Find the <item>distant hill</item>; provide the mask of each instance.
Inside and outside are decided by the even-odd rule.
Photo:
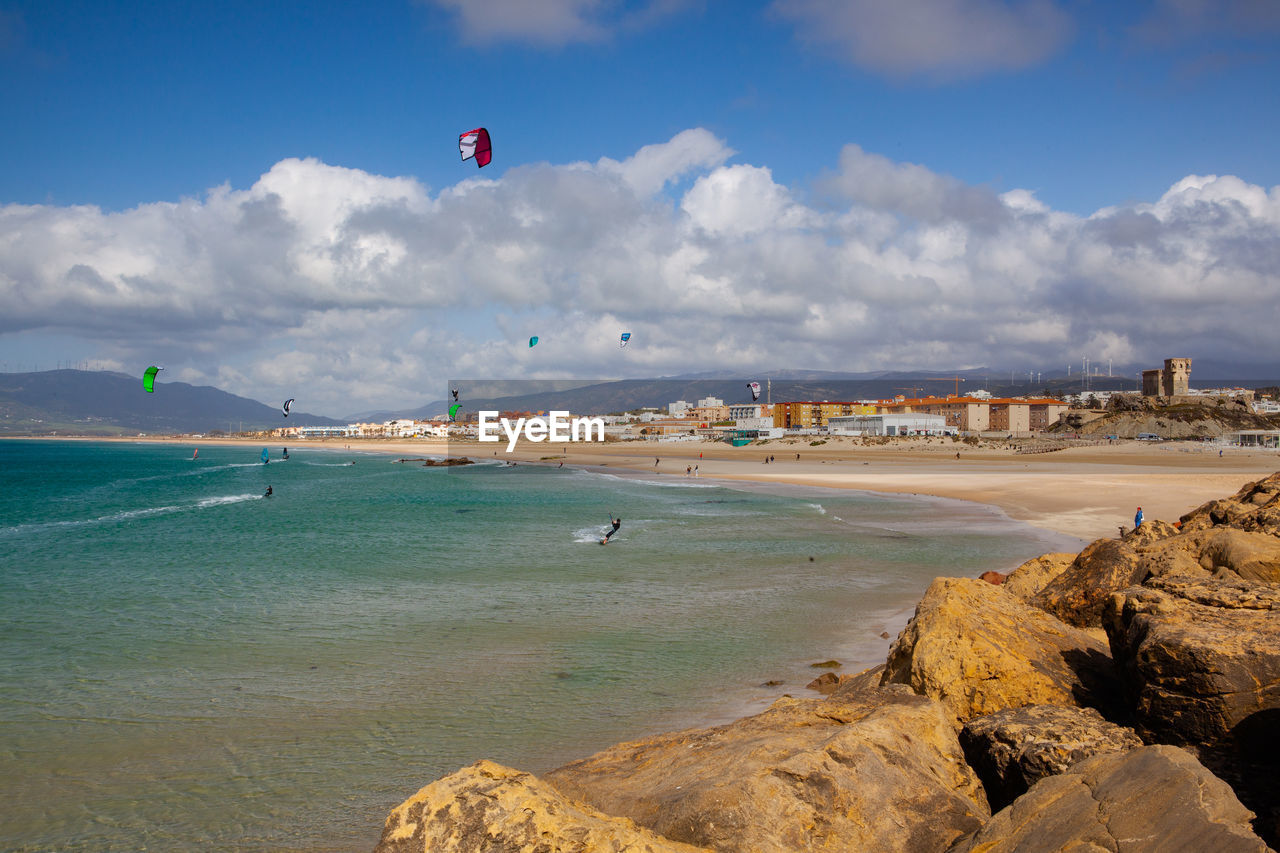
[[[195,386],[179,382],[157,382],[154,393],[146,393],[139,377],[111,372],[58,370],[33,373],[0,373],[0,434],[47,434],[112,435],[144,433],[158,434],[269,429],[286,423],[279,409],[208,386]],[[314,425],[338,425],[346,422],[295,411],[290,414],[290,422]]]
[[[818,371],[788,371],[801,374],[803,378],[771,378],[767,376],[703,378],[686,377],[609,381],[561,390],[535,380],[517,384],[509,382],[493,383],[487,380],[451,380],[450,386],[459,390],[463,414],[483,409],[540,411],[562,409],[577,413],[614,413],[649,407],[665,409],[669,403],[679,400],[695,403],[701,398],[716,397],[730,404],[751,402],[749,381],[758,381],[761,386],[760,402],[773,401],[827,400],[836,401],[886,398],[920,389],[921,393],[945,395],[956,391],[956,380],[933,378],[935,374],[878,373],[860,378],[845,378],[851,374],[830,374]],[[438,400],[416,409],[400,413],[400,417],[429,418],[447,412],[450,401]],[[962,394],[967,387],[980,387],[971,379],[958,385]]]

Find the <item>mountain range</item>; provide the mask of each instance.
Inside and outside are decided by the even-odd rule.
[[[229,432],[274,428],[286,423],[282,410],[208,386],[195,386],[180,382],[156,382],[154,393],[145,392],[140,378],[113,372],[64,369],[31,373],[0,373],[0,434],[60,434],[93,435],[210,433],[216,430]],[[291,410],[290,422],[318,425],[339,425],[347,422]]]
[[[1001,381],[1005,372],[979,368],[951,373],[914,371],[855,373],[808,370],[778,370],[748,378],[703,372],[658,379],[600,380],[450,380],[447,387],[458,390],[459,419],[476,410],[534,411],[565,410],[578,414],[619,413],[646,407],[663,409],[679,399],[692,403],[709,396],[731,403],[750,402],[749,380],[761,383],[760,401],[887,399],[897,395],[943,395],[985,389],[997,397],[1073,393],[1082,390],[1081,377],[1010,375],[1011,383]],[[146,393],[139,378],[114,372],[63,369],[30,373],[0,373],[0,434],[55,434],[100,435],[212,433],[269,429],[285,425],[335,426],[357,421],[381,422],[395,418],[425,419],[447,414],[452,397],[401,410],[366,411],[339,419],[292,409],[287,421],[279,408],[213,388],[180,382],[158,382],[153,393]],[[1089,390],[1134,390],[1136,379],[1121,375],[1088,377]],[[1194,387],[1258,386],[1246,380],[1209,380],[1193,382]]]

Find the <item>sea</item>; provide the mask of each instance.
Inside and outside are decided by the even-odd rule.
[[[485,460],[467,466],[427,467],[421,459],[335,448],[230,445],[0,439],[0,846],[7,851],[370,851],[389,812],[423,785],[482,758],[538,774],[627,739],[732,720],[762,710],[781,695],[816,696],[804,686],[832,659],[849,673],[880,662],[932,577],[1007,570],[1045,551],[1079,548],[1079,541],[1014,522],[993,507],[934,498],[796,487],[733,485],[671,473],[633,473]],[[622,527],[607,548],[598,543],[613,515]]]

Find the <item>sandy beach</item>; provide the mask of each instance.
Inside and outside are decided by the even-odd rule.
[[[996,442],[977,447],[947,439],[904,439],[866,446],[857,438],[837,437],[825,439],[778,439],[737,448],[721,442],[642,441],[557,444],[522,442],[509,455],[502,444],[481,444],[473,440],[346,439],[294,442],[294,446],[413,456],[462,456],[508,460],[524,464],[566,465],[676,477],[686,476],[686,468],[697,465],[699,478],[917,494],[965,500],[996,506],[1016,520],[1086,540],[1115,536],[1120,525],[1131,526],[1136,507],[1142,506],[1146,518],[1173,521],[1202,503],[1232,493],[1245,483],[1280,471],[1280,454],[1269,450],[1226,448],[1195,442],[1124,442],[1073,447],[1048,453],[1024,454]],[[196,446],[224,443],[276,446],[280,440],[162,438],[128,440],[169,441]]]

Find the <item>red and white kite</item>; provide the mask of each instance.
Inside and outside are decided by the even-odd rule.
[[[490,138],[488,131],[482,127],[464,133],[459,136],[459,150],[463,161],[474,158],[479,168],[489,164],[492,158]]]

